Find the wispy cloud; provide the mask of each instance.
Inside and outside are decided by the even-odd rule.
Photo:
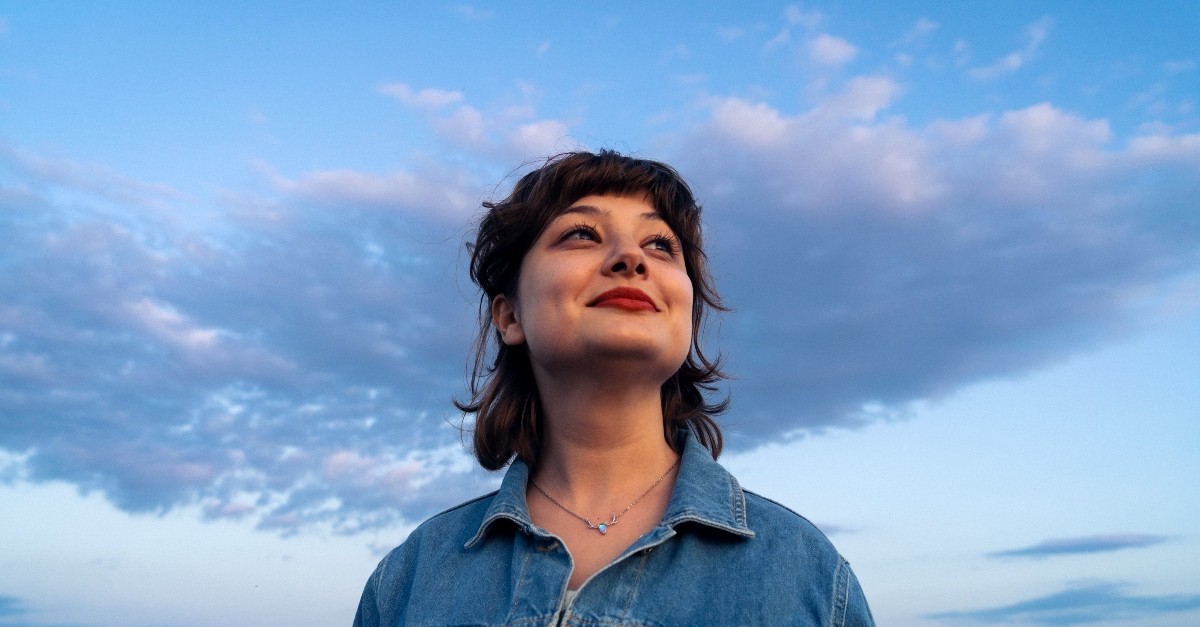
[[[921,17],[902,35],[898,43],[903,44],[911,44],[923,41],[930,37],[933,33],[939,29],[940,24],[926,17]]]
[[[1014,72],[1022,67],[1035,58],[1042,44],[1048,36],[1053,22],[1049,17],[1044,17],[1026,27],[1023,35],[1026,42],[1020,49],[1010,52],[989,65],[973,68],[969,72],[970,76],[979,79],[990,79]]]
[[[399,102],[422,113],[431,127],[453,147],[502,163],[521,163],[533,157],[557,153],[577,147],[570,135],[570,125],[560,119],[538,119],[531,105],[525,104],[507,106],[495,111],[486,111],[467,103],[461,92],[430,88],[415,89],[404,83],[390,83],[379,86],[378,91],[394,98]]]
[[[425,88],[418,90],[413,89],[405,83],[384,83],[377,88],[379,92],[392,97],[403,104],[420,109],[435,110],[461,102],[464,97],[462,92],[432,88]]]
[[[961,624],[965,621],[988,624],[1013,623],[1044,625],[1076,625],[1118,620],[1133,620],[1153,622],[1156,617],[1200,608],[1200,595],[1175,595],[1143,596],[1127,594],[1128,585],[1112,582],[1102,582],[1078,585],[1059,592],[1009,605],[975,610],[948,612],[931,615],[930,618]]]
[[[790,5],[784,8],[783,14],[784,22],[779,31],[764,46],[765,50],[769,51],[777,47],[783,46],[792,42],[793,32],[796,28],[809,32],[816,30],[825,20],[824,14],[819,11],[805,11],[798,5]]]
[[[380,174],[350,170],[331,170],[307,172],[296,178],[285,177],[265,163],[258,163],[257,168],[277,190],[294,198],[331,207],[342,206],[375,207],[385,209],[418,212],[428,219],[449,219],[460,223],[468,218],[478,204],[478,185],[467,172],[449,167],[430,169],[420,173],[402,170]]]
[[[1026,547],[1001,551],[988,554],[989,557],[1023,557],[1040,558],[1065,555],[1101,553],[1128,549],[1149,547],[1166,542],[1167,538],[1163,536],[1140,534],[1117,534],[1055,539],[1048,540]]]
[[[139,181],[123,175],[103,165],[83,163],[60,157],[48,157],[32,153],[0,142],[0,164],[25,175],[26,180],[37,181],[43,186],[52,185],[61,190],[71,190],[90,194],[115,203],[157,209],[165,208],[170,201],[178,199],[182,194],[168,185]]]

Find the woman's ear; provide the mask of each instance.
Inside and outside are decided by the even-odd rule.
[[[493,298],[491,305],[491,313],[494,325],[498,330],[504,344],[512,346],[519,345],[525,343],[525,337],[512,300],[504,294],[499,294]]]

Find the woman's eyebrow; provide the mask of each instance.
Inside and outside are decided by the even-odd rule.
[[[572,214],[577,213],[595,217],[606,217],[611,215],[611,211],[588,205],[572,205],[563,210],[562,215]],[[645,220],[654,221],[665,221],[659,213],[655,211],[641,213],[641,217]]]

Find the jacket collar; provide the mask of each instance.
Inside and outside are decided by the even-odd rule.
[[[735,478],[713,459],[711,453],[688,430],[680,466],[673,493],[663,517],[662,525],[673,530],[680,523],[693,522],[748,539],[756,534],[747,525],[745,495]],[[467,549],[479,542],[489,533],[496,522],[502,519],[509,520],[525,533],[532,535],[545,535],[531,522],[526,497],[526,488],[529,477],[529,467],[517,458],[509,467],[499,489],[485,513],[476,533],[464,544]]]

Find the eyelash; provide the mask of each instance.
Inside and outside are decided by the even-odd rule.
[[[680,253],[681,247],[677,238],[667,233],[659,233],[651,236],[648,240],[648,243],[661,244],[665,247],[660,249],[673,257]],[[568,228],[562,236],[561,240],[565,241],[579,234],[585,234],[594,238],[598,241],[600,239],[598,230],[596,226],[583,223],[578,223]]]
[[[582,223],[579,223],[572,226],[563,233],[562,240],[571,239],[574,235],[583,233],[589,235],[598,240],[599,238],[598,229],[594,226]]]
[[[665,233],[661,233],[653,236],[650,241],[654,243],[661,243],[665,245],[665,251],[673,257],[679,254],[681,248],[678,239],[671,235]]]

